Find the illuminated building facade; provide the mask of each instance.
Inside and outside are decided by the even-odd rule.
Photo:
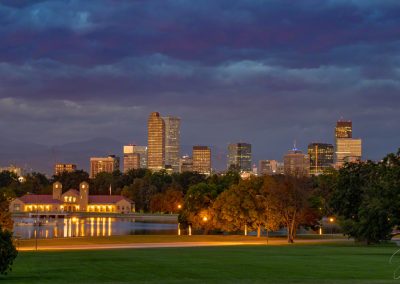
[[[229,170],[232,166],[239,170],[240,171],[248,171],[248,172],[252,171],[252,151],[251,144],[245,143],[233,143],[228,145],[228,160],[227,169]]]
[[[164,121],[160,116],[159,112],[154,112],[149,115],[148,121],[148,158],[147,165],[148,169],[155,171],[159,171],[165,168],[165,125]]]
[[[44,195],[28,194],[21,197],[17,198],[10,202],[9,210],[13,213],[20,212],[52,212],[56,213],[67,212],[90,212],[123,213],[129,213],[134,211],[134,203],[125,197],[118,195],[89,195],[89,184],[85,182],[80,183],[79,187],[80,187],[79,191],[74,189],[70,189],[62,194],[62,184],[58,182],[53,184],[53,195]]]
[[[349,161],[353,162],[360,161],[362,157],[362,139],[354,139],[353,136],[352,121],[347,121],[339,120],[336,125],[335,132],[336,145],[335,154],[335,168],[339,168],[343,166],[345,162],[349,162]]]
[[[104,172],[111,173],[117,170],[119,170],[119,158],[114,155],[110,155],[107,157],[94,157],[90,158],[90,178],[95,178],[98,173]]]
[[[126,173],[131,170],[134,169],[139,169],[141,160],[140,158],[140,154],[135,152],[135,147],[137,146],[131,145],[127,145],[123,147],[123,163],[124,173]]]
[[[274,160],[260,160],[259,163],[258,174],[261,175],[270,175],[279,174],[278,167],[278,161]]]
[[[352,121],[347,121],[339,120],[336,125],[335,132],[335,138],[352,138]]]
[[[11,165],[7,167],[0,167],[0,172],[4,172],[7,171],[15,174],[16,176],[21,177],[23,175],[23,171],[22,168],[12,165]]]
[[[310,159],[310,174],[317,175],[321,174],[329,168],[332,168],[334,164],[334,147],[332,144],[322,143],[312,143],[308,145],[308,155]]]
[[[135,145],[134,149],[134,153],[135,153],[139,154],[140,158],[140,168],[144,168],[143,169],[147,168],[147,155],[148,155],[147,151],[148,147],[146,146],[139,146]]]
[[[310,163],[309,156],[305,154],[301,153],[303,152],[295,148],[291,150],[284,156],[284,174],[286,175],[299,176],[297,177],[305,176],[309,176],[310,170]]]
[[[165,165],[171,167],[172,171],[176,173],[179,172],[180,152],[180,126],[181,122],[180,118],[171,116],[167,116],[162,118],[165,124]]]
[[[63,173],[64,172],[70,173],[76,171],[77,167],[76,164],[71,164],[57,163],[55,166],[54,170],[54,174],[57,175],[59,175]]]
[[[336,139],[336,161],[335,165],[337,169],[343,166],[345,162],[351,162],[360,161],[362,157],[362,140],[360,139],[348,138],[340,138]]]
[[[182,156],[182,158],[180,160],[180,166],[179,171],[180,173],[187,172],[192,172],[193,170],[193,161],[191,157],[189,156]]]
[[[211,149],[207,146],[195,146],[193,147],[192,158],[192,163],[193,161],[192,168],[193,172],[197,172],[202,174],[209,175],[211,174]]]

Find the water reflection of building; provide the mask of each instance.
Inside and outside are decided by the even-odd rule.
[[[80,185],[80,190],[71,189],[62,194],[62,184],[58,182],[53,184],[53,195],[44,195],[28,194],[13,200],[10,204],[10,212],[57,212],[97,212],[120,213],[129,213],[134,211],[134,202],[125,197],[120,195],[89,195],[89,184],[83,181]]]

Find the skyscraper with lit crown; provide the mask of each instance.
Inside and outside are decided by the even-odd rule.
[[[335,147],[336,145],[335,153],[335,167],[339,168],[343,166],[345,162],[353,162],[360,161],[362,157],[362,140],[353,138],[352,131],[353,133],[352,126],[352,121],[339,120],[336,125],[335,132]]]

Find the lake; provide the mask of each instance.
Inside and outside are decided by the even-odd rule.
[[[85,237],[89,236],[93,237],[102,236],[125,235],[167,234],[172,235],[177,234],[178,224],[164,223],[134,222],[136,221],[131,218],[94,217],[81,218],[75,217],[67,217],[69,218],[49,219],[40,219],[39,226],[34,225],[36,218],[14,218],[14,235],[23,239],[28,239],[35,238],[36,230],[38,233],[38,238],[57,238],[80,237]]]

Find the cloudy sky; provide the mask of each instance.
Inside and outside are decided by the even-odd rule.
[[[34,1],[2,0],[0,6],[0,124],[1,136],[16,140],[52,145],[101,137],[109,137],[123,142],[146,143],[146,121],[150,111],[159,111],[163,115],[176,115],[182,117],[182,144],[189,145],[197,144],[212,145],[224,149],[229,142],[248,142],[253,144],[254,160],[271,158],[280,159],[296,140],[299,147],[304,150],[309,142],[333,142],[333,131],[336,119],[342,118],[353,120],[353,135],[363,139],[365,158],[378,159],[387,153],[395,151],[400,145],[400,1],[383,0],[303,0],[237,1],[233,0],[209,1],[131,1],[98,0],[94,1]]]

